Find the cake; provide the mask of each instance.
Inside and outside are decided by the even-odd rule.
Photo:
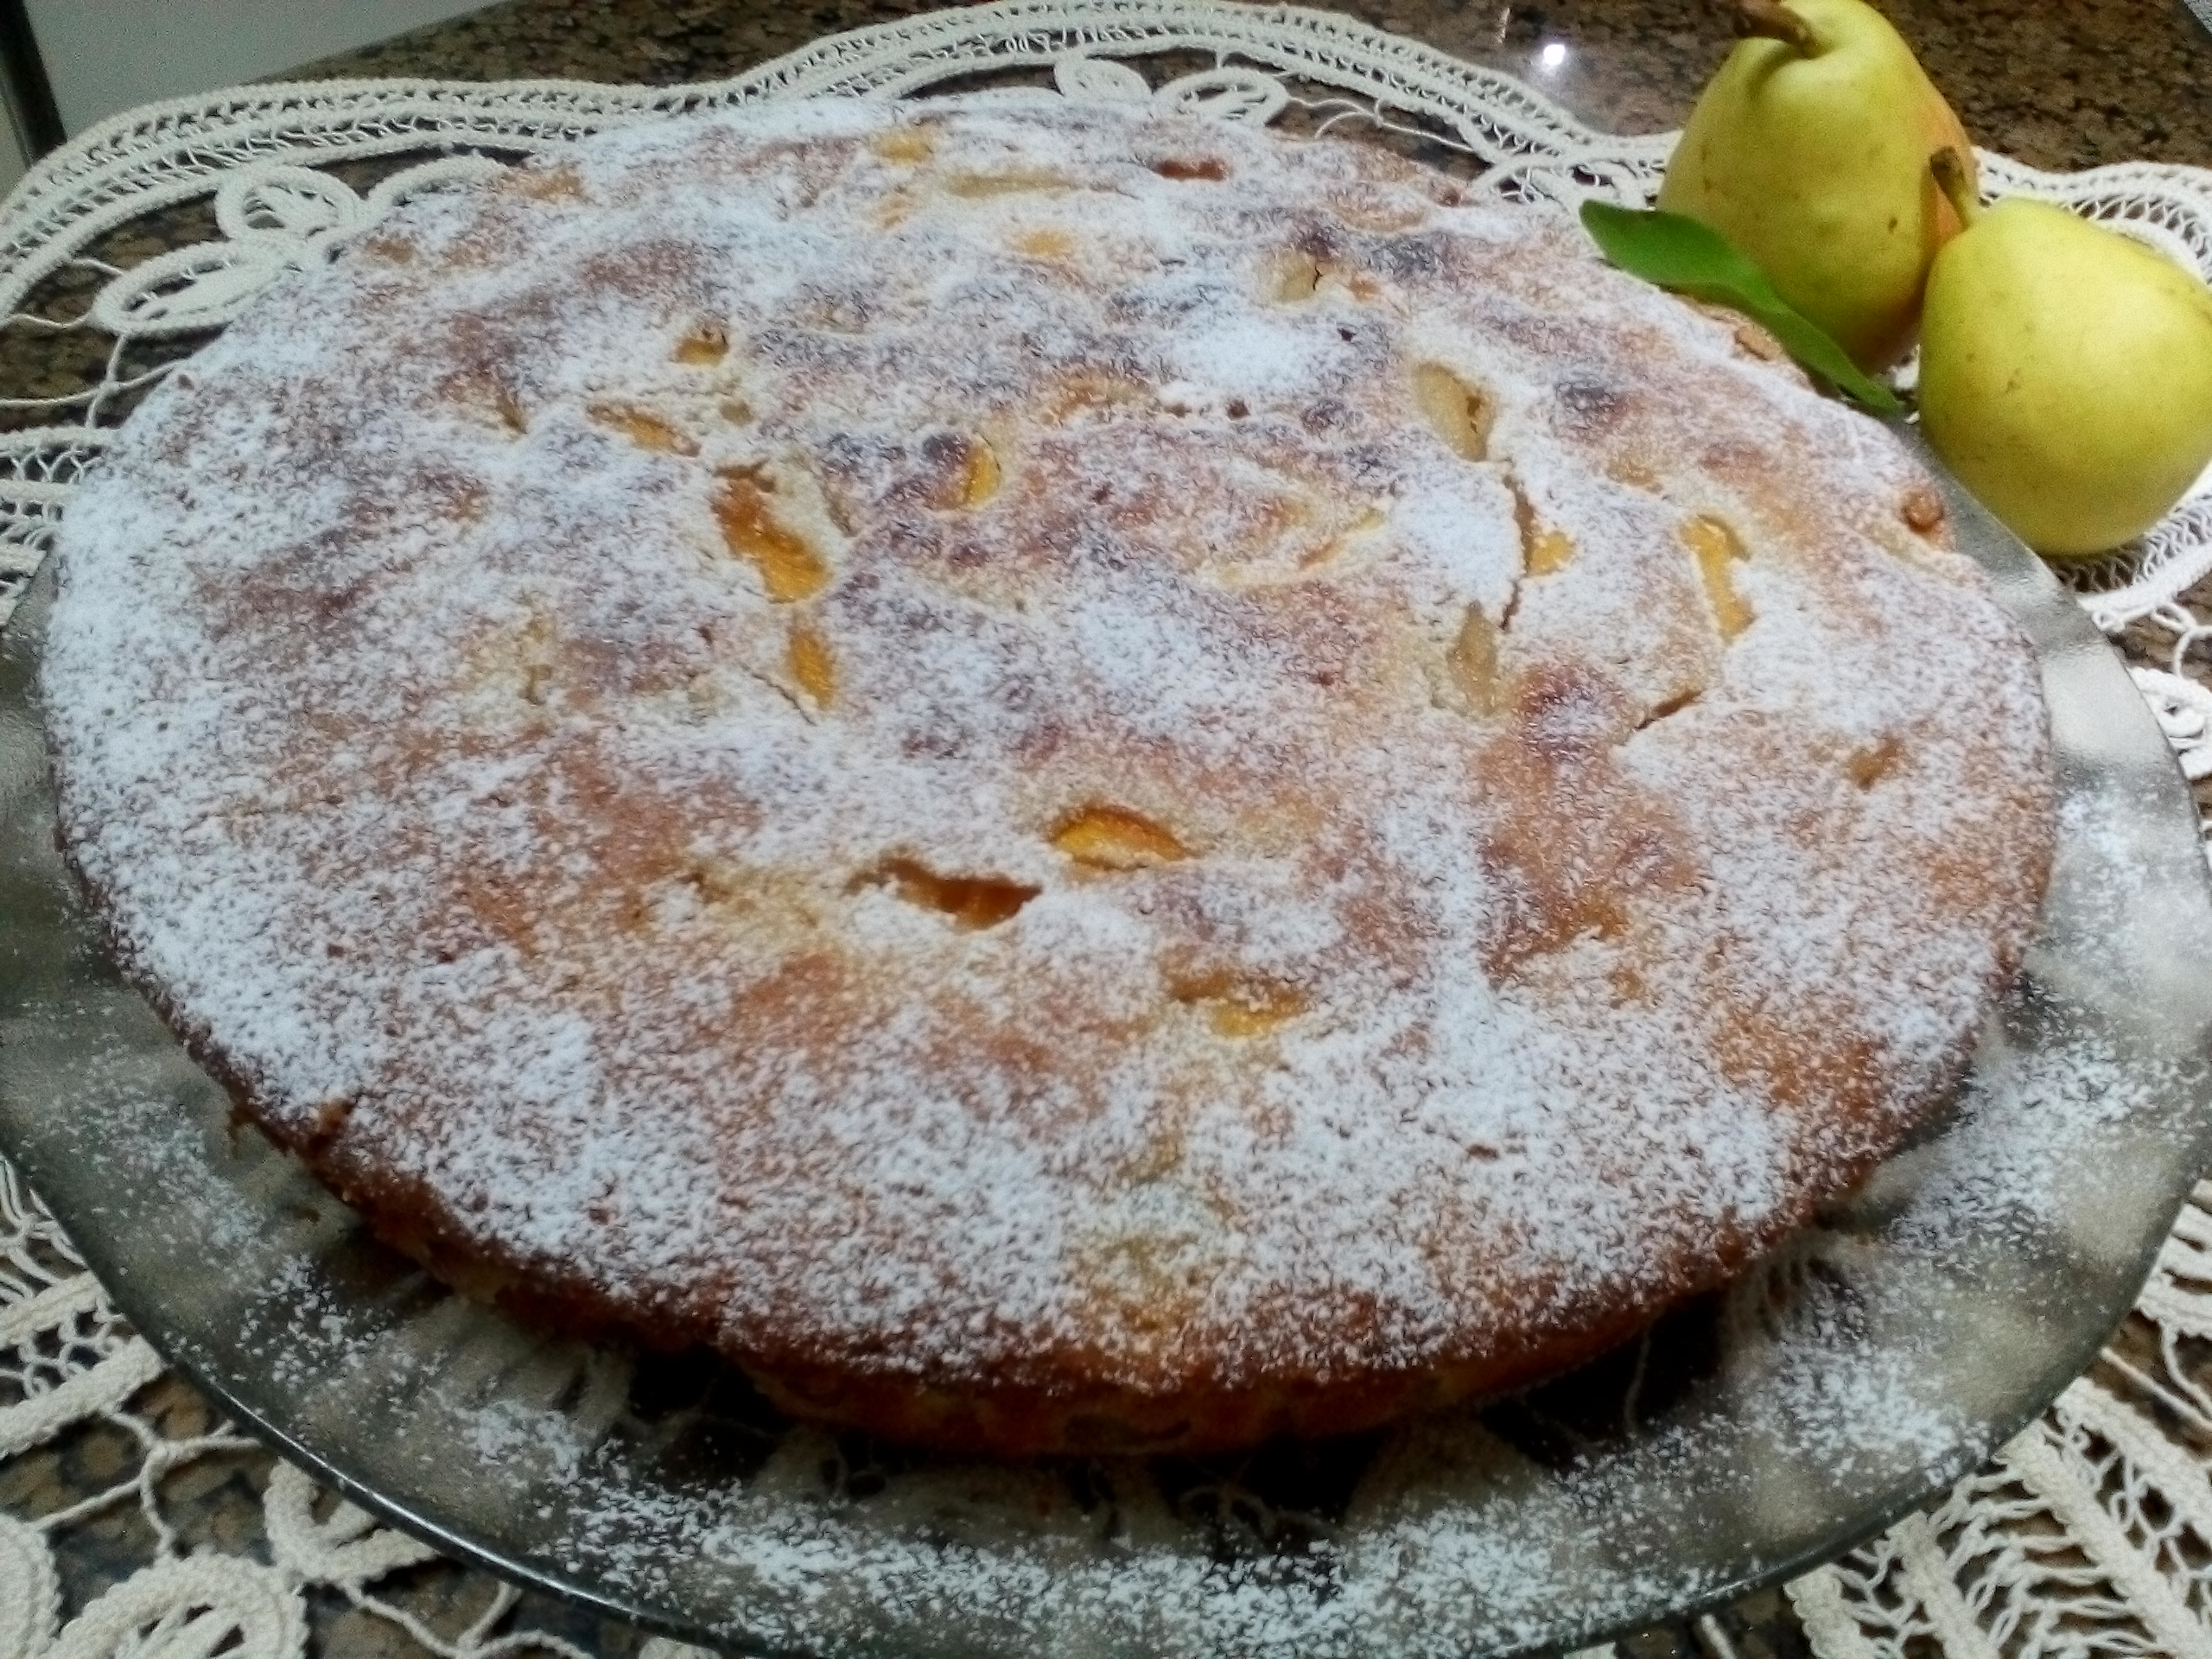
[[[792,1414],[962,1452],[1196,1451],[1354,1429],[1556,1372],[1726,1280],[1854,1183],[1942,1103],[2031,936],[2053,834],[2045,718],[2031,651],[1950,540],[1935,482],[1887,429],[1816,394],[1751,334],[1611,270],[1556,211],[1501,205],[1373,147],[1041,95],[781,104],[620,130],[474,188],[421,198],[264,302],[146,399],[67,518],[42,685],[67,849],[127,969],[245,1114],[403,1248],[461,1289],[565,1328],[718,1349]]]

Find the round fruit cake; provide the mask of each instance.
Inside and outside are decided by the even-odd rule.
[[[2031,652],[1948,538],[1934,483],[1886,429],[1818,396],[1747,334],[1606,268],[1559,213],[1499,204],[1371,147],[1044,96],[789,104],[622,130],[472,190],[421,199],[264,302],[147,399],[67,520],[44,683],[67,845],[129,969],[247,1113],[398,1244],[461,1287],[569,1326],[718,1348],[792,1413],[988,1453],[1209,1447],[1350,1429],[1559,1370],[1724,1279],[1864,1174],[1944,1098],[2031,933],[2053,836],[2045,719]]]

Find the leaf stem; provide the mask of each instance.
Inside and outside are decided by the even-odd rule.
[[[1785,42],[1802,55],[1815,55],[1819,44],[1812,28],[1803,18],[1776,0],[1737,0],[1733,31],[1739,38],[1764,37]]]
[[[1971,226],[1980,216],[1981,209],[1963,156],[1955,146],[1945,146],[1930,155],[1929,166],[1938,185],[1955,208],[1961,227]]]

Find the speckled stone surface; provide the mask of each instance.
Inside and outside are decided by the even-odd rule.
[[[2069,169],[2136,158],[2212,166],[2212,38],[2173,0],[1882,0],[1980,143],[2044,168]],[[830,33],[897,20],[931,8],[922,0],[831,0],[805,7],[747,0],[505,0],[479,13],[298,70],[297,77],[556,78],[667,85],[728,77]],[[1621,132],[1649,132],[1678,124],[1729,43],[1719,0],[1559,0],[1543,6],[1507,6],[1470,0],[1355,0],[1338,10],[1515,74],[1547,91],[1587,124]],[[1782,1593],[1768,1591],[1704,1620],[1675,1622],[1620,1643],[1624,1659],[1802,1659],[1810,1649]],[[234,1552],[259,1552],[257,1493],[268,1456],[238,1454],[165,1499],[181,1533]],[[95,1430],[22,1460],[0,1484],[0,1510],[24,1516],[50,1516],[103,1487],[123,1449]],[[66,1554],[67,1600],[79,1606],[145,1557],[130,1515],[119,1514]],[[16,397],[48,395],[98,377],[99,363],[67,336],[12,351],[0,389]],[[482,1574],[444,1569],[418,1573],[404,1590],[409,1609],[442,1630],[466,1625],[492,1592]],[[334,1597],[311,1609],[316,1652],[334,1659],[400,1653],[393,1630]],[[615,1659],[637,1651],[639,1633],[531,1596],[516,1623],[558,1634],[582,1650]],[[174,246],[209,236],[204,207],[181,209],[157,230],[130,233]],[[200,1419],[207,1408],[185,1384],[170,1378],[144,1408]],[[80,307],[90,278],[74,277],[46,298],[56,316]],[[158,249],[118,243],[99,251],[123,265]],[[2136,660],[2152,660],[2158,641],[2130,639]],[[2212,583],[2190,597],[2212,609]]]
[[[1883,0],[1978,143],[2044,168],[2071,169],[2134,158],[2212,166],[2212,39],[2177,0]],[[419,75],[465,79],[551,77],[665,85],[731,75],[823,35],[892,21],[931,8],[915,0],[848,0],[790,7],[750,0],[506,0],[485,10],[302,69],[303,76]],[[1547,90],[1585,121],[1611,131],[1645,132],[1678,125],[1730,42],[1719,0],[1557,0],[1544,5],[1503,5],[1471,0],[1357,0],[1330,8],[1516,74]],[[1554,43],[1567,49],[1554,68],[1539,54]]]

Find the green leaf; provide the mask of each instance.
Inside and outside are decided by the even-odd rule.
[[[1580,220],[1607,257],[1624,270],[1664,288],[1741,311],[1765,327],[1800,365],[1848,397],[1879,415],[1896,416],[1905,407],[1889,388],[1861,372],[1830,336],[1786,303],[1758,266],[1708,226],[1684,216],[1657,210],[1636,211],[1593,200],[1582,204]]]

